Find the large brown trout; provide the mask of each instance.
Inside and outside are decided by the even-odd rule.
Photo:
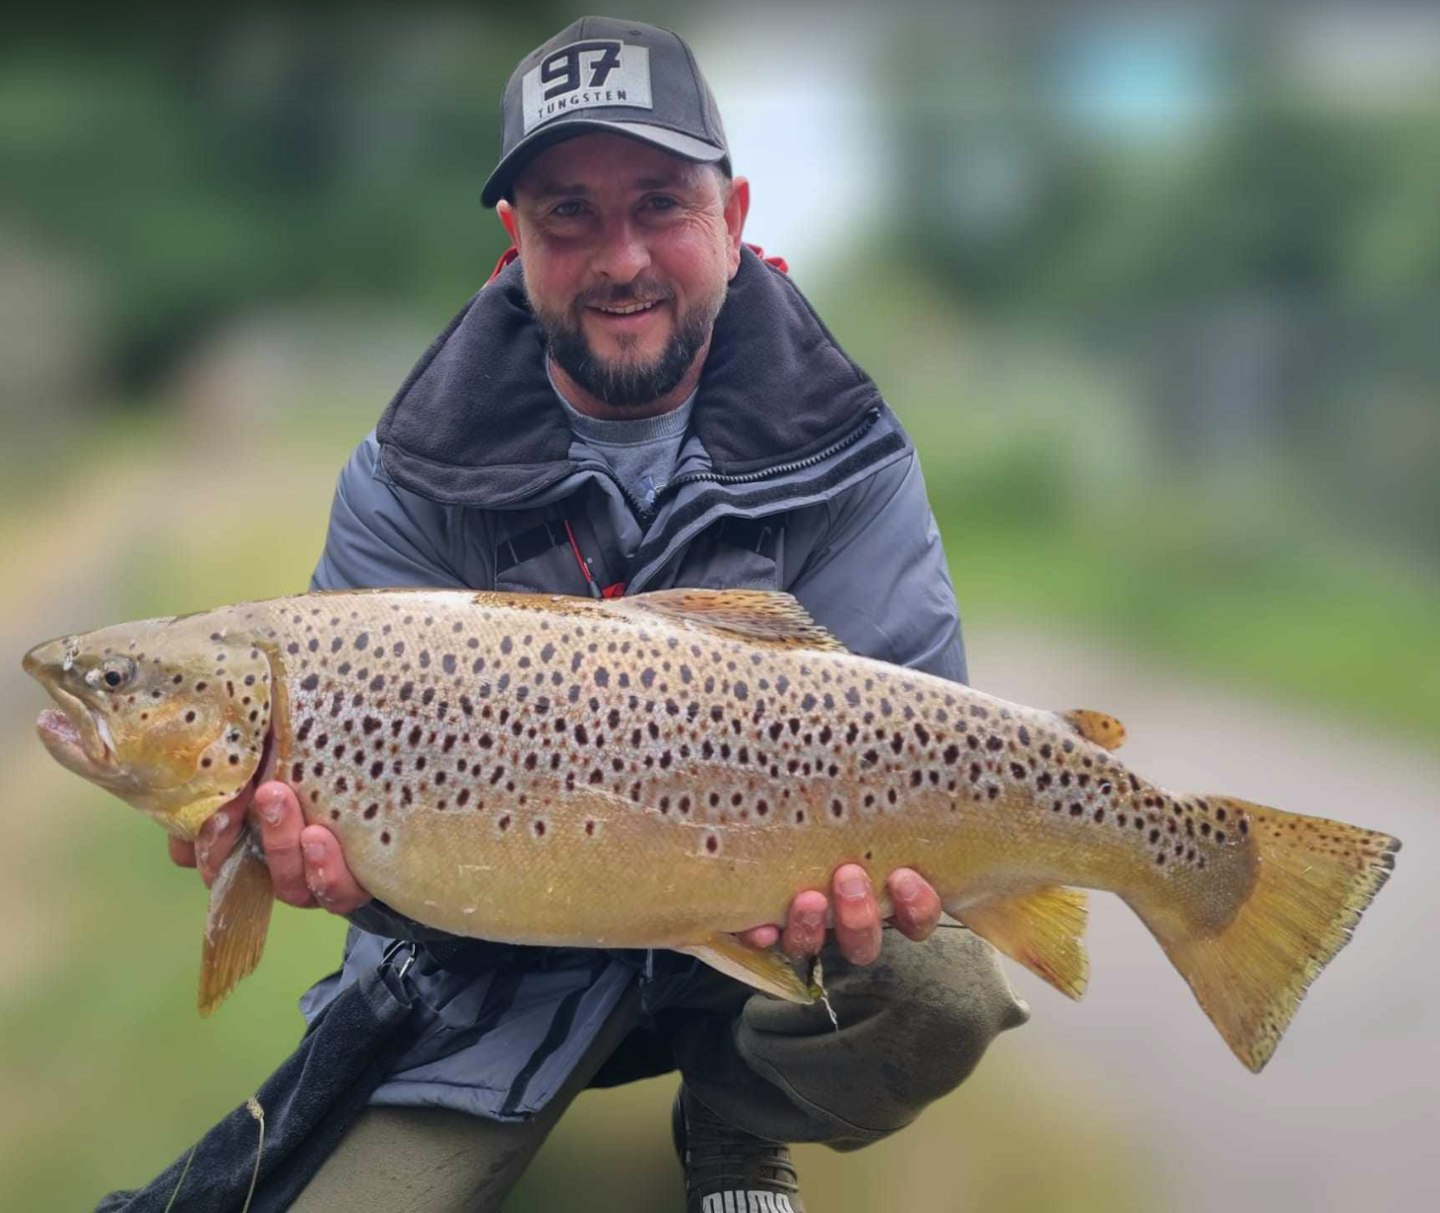
[[[784,594],[674,590],[609,601],[467,592],[387,590],[306,595],[112,627],[39,645],[23,662],[59,705],[39,718],[39,735],[59,762],[145,811],[176,837],[192,838],[208,816],[257,781],[279,776],[295,788],[308,820],[332,829],[361,885],[412,919],[458,934],[526,944],[677,948],[771,994],[807,1002],[812,994],[781,954],[745,948],[733,933],[782,918],[795,892],[826,887],[836,865],[858,861],[876,878],[908,865],[932,882],[950,915],[1074,998],[1086,984],[1084,887],[1116,892],[1147,924],[1238,1058],[1257,1072],[1269,1058],[1309,984],[1342,946],[1391,869],[1399,842],[1381,833],[1218,796],[1169,793],[1130,771],[1111,754],[1125,734],[1116,720],[1097,712],[1056,713],[1019,706],[941,679],[851,655]],[[238,846],[213,889],[199,999],[207,1014],[258,961],[273,904],[268,875],[253,843]]]

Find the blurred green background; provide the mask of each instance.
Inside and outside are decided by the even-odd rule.
[[[1269,750],[1220,747],[1207,769],[1329,799],[1297,805],[1408,835],[1400,875],[1422,885],[1440,708],[1440,9],[1360,1],[1319,5],[891,4],[833,10],[744,3],[632,3],[619,13],[676,27],[692,42],[718,96],[739,171],[753,180],[750,239],[783,256],[842,344],[878,381],[917,439],[962,606],[976,684],[1006,696],[1110,693],[1161,737],[1150,773],[1183,770],[1212,716]],[[0,882],[0,1186],[11,1209],[71,1209],[150,1176],[255,1086],[298,1036],[295,995],[334,963],[341,924],[282,910],[265,964],[212,1023],[191,1010],[204,896],[193,874],[169,867],[158,834],[49,762],[28,731],[42,697],[17,672],[25,647],[65,630],[302,589],[320,547],[334,475],[426,343],[486,277],[506,241],[477,196],[498,149],[498,95],[517,58],[585,9],[566,4],[250,5],[20,6],[0,47],[0,738],[11,776]],[[1317,1099],[1276,1073],[1235,1081],[1183,992],[1132,1035],[1195,1031],[1204,1054],[1084,1051],[1035,1025],[1003,1042],[973,1081],[892,1142],[854,1156],[803,1153],[813,1209],[1027,1209],[1269,1208],[1308,1176],[1308,1208],[1424,1208],[1436,1192],[1422,1155],[1393,1133],[1386,1154],[1264,1138],[1279,1122],[1407,1120],[1416,1067],[1440,1065],[1436,1033],[1421,1025],[1436,965],[1393,938],[1416,925],[1397,911],[1347,974],[1370,998],[1333,1011],[1315,1066],[1366,1037],[1387,1073]],[[677,1207],[663,1081],[584,1097],[511,1200],[512,1209]],[[1129,1006],[1164,959],[1141,939]],[[1214,1103],[1203,1126],[1179,1113],[1191,1084]],[[1049,1020],[1080,1013],[1025,985]]]

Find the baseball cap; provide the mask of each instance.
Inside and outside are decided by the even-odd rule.
[[[529,160],[549,146],[586,132],[609,132],[646,142],[690,161],[729,164],[729,152],[716,103],[688,45],[674,32],[637,22],[601,17],[585,17],[571,24],[524,58],[511,75],[502,98],[502,157],[481,191],[482,204],[492,208],[506,193]]]

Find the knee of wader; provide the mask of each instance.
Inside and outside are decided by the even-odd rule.
[[[886,931],[880,958],[870,966],[851,966],[836,953],[825,954],[825,988],[839,1024],[837,1029],[823,1005],[803,1006],[757,996],[747,1002],[737,1030],[737,1046],[747,1062],[809,1111],[835,1122],[836,1133],[812,1137],[842,1148],[863,1145],[907,1125],[931,1102],[955,1088],[972,1072],[995,1036],[1028,1020],[1029,1008],[1010,986],[993,947],[964,929],[942,929],[924,943],[912,943],[894,930]]]

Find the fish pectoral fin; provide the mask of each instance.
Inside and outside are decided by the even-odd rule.
[[[722,973],[772,996],[796,1003],[809,1004],[815,1002],[815,995],[783,953],[777,949],[758,950],[744,945],[735,935],[718,933],[704,942],[680,947],[674,950],[694,956]]]
[[[1079,736],[1109,751],[1120,749],[1126,739],[1127,733],[1124,725],[1117,718],[1105,713],[1088,709],[1075,709],[1059,715]]]
[[[241,979],[253,971],[263,952],[274,900],[273,885],[258,842],[247,826],[219,873],[212,888],[202,950],[202,962],[197,1005],[202,1016],[212,1015]]]
[[[1071,998],[1080,1000],[1088,983],[1089,963],[1082,939],[1087,919],[1086,894],[1081,890],[1053,886],[947,911],[982,938]]]
[[[756,590],[669,589],[644,593],[607,602],[606,608],[623,614],[659,616],[668,620],[686,622],[716,633],[739,638],[758,646],[790,649],[803,648],[844,652],[849,650],[827,630],[816,623],[795,597],[783,592]]]

